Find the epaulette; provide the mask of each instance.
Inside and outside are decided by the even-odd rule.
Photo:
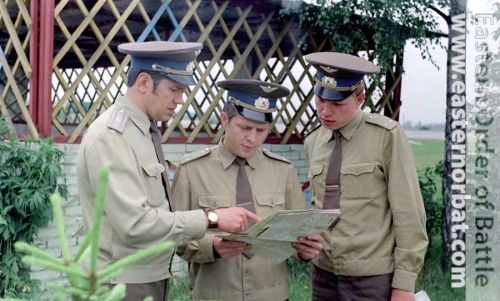
[[[195,160],[203,157],[207,155],[211,152],[211,149],[209,148],[205,148],[205,149],[198,151],[186,154],[180,157],[180,163],[181,165]]]
[[[268,157],[275,160],[281,161],[287,163],[292,163],[288,159],[282,156],[276,154],[264,148],[262,148],[263,153]]]
[[[321,127],[321,124],[318,125],[314,128],[304,135],[304,139],[310,135],[312,133]]]
[[[385,116],[373,113],[369,113],[371,114],[367,114],[366,121],[368,123],[374,124],[382,127],[388,130],[392,130],[393,129],[397,126],[398,122]]]
[[[119,108],[115,108],[108,123],[108,127],[117,131],[121,133],[123,133],[125,126],[129,119],[129,113]]]

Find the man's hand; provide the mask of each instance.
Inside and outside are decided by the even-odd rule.
[[[251,245],[244,242],[232,241],[227,241],[223,240],[219,237],[214,237],[213,246],[215,250],[220,256],[223,259],[229,259],[235,257],[244,252],[251,249]]]
[[[319,254],[323,248],[323,244],[324,238],[318,233],[308,234],[306,237],[298,237],[299,243],[292,243],[292,247],[295,248],[297,252],[301,259],[306,260],[311,260],[315,258]]]
[[[392,291],[391,301],[415,301],[415,294],[412,292],[394,288]]]
[[[225,232],[233,233],[237,233],[243,231],[248,225],[248,219],[258,222],[262,219],[257,215],[243,208],[239,207],[230,207],[232,208],[216,209],[215,211],[218,216],[218,229]]]

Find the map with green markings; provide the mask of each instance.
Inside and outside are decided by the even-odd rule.
[[[320,233],[327,228],[333,225],[341,213],[338,209],[322,210],[314,210],[286,210],[278,211],[270,215],[251,227],[246,232],[232,235],[219,235],[224,240],[245,242],[252,245],[252,252],[256,255],[270,260],[274,264],[279,264],[296,253],[295,249],[291,246],[291,242],[298,242],[298,237],[304,237],[312,233]]]

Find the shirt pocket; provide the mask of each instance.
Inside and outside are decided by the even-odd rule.
[[[262,219],[273,213],[279,210],[285,210],[285,197],[281,194],[261,194],[255,196],[256,200],[256,212]]]
[[[325,182],[326,176],[322,176],[323,170],[325,169],[323,165],[314,165],[309,168],[308,175],[309,180],[311,187],[311,205],[312,205],[318,208],[322,208],[325,190]]]
[[[375,181],[375,163],[371,162],[366,163],[359,163],[346,165],[342,166],[340,171],[341,175],[341,195],[343,199],[364,199],[371,198],[373,194]]]
[[[203,208],[208,208],[212,209],[221,208],[226,208],[231,207],[231,199],[230,197],[226,195],[221,195],[223,196],[199,196],[198,201],[200,207]]]
[[[153,164],[142,165],[145,177],[145,184],[147,191],[147,202],[149,206],[156,207],[160,206],[166,202],[166,196],[165,189],[162,182],[162,172],[166,169],[163,165],[159,163],[151,163]]]

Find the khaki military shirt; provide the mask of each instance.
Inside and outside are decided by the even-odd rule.
[[[400,126],[394,121],[381,115],[364,113],[359,109],[354,118],[341,129],[342,157],[340,180],[341,188],[340,205],[341,215],[338,222],[333,229],[324,231],[324,249],[313,263],[319,267],[339,275],[356,276],[366,276],[390,273],[394,272],[392,287],[412,291],[418,274],[423,264],[428,241],[425,226],[426,219],[424,206],[420,192],[418,180],[409,144]],[[334,147],[333,132],[320,126],[305,139],[306,155],[309,167],[309,177],[312,189],[312,205],[317,208],[322,208],[325,189],[325,184],[330,158]]]
[[[93,223],[94,201],[98,184],[99,171],[102,166],[106,165],[110,167],[109,183],[107,191],[99,245],[98,264],[100,268],[108,266],[125,257],[148,247],[170,240],[180,244],[202,238],[206,230],[206,222],[205,213],[201,210],[189,212],[170,212],[161,174],[165,167],[158,162],[150,131],[150,122],[145,114],[136,106],[121,96],[115,104],[94,121],[85,134],[79,150],[77,161],[77,175],[79,195],[83,210],[85,232],[89,229]],[[123,274],[112,279],[111,283],[146,283],[164,279],[170,276],[169,267],[174,250],[150,257],[138,263],[124,268]]]
[[[288,299],[287,262],[275,265],[263,258],[256,256],[249,259],[241,255],[228,260],[214,258],[213,243],[214,236],[222,233],[216,230],[209,230],[204,238],[190,243],[177,249],[177,254],[190,263],[189,278],[191,297],[196,300],[217,300],[244,301],[283,300]],[[234,162],[235,156],[220,142],[218,145],[202,151],[184,156],[174,178],[173,189],[176,210],[189,210],[201,208],[220,208],[236,206],[236,181],[239,168]],[[263,218],[276,211],[288,209],[306,209],[306,203],[294,168],[287,160],[268,151],[259,149],[248,160],[245,169],[252,188],[256,214]]]

